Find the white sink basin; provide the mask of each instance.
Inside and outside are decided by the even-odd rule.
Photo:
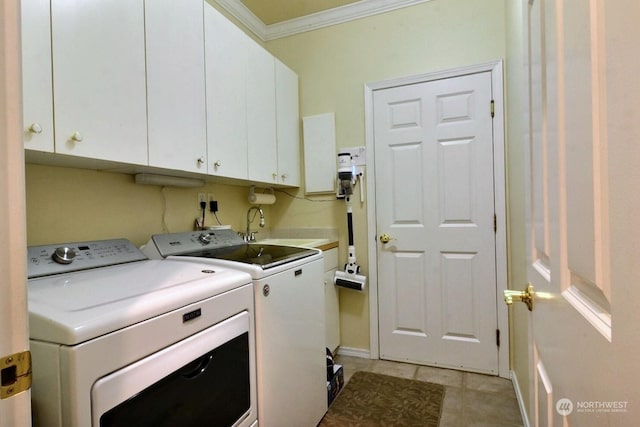
[[[260,240],[256,243],[272,244],[276,245],[293,246],[314,247],[314,248],[330,242],[330,239],[320,238],[269,238]]]

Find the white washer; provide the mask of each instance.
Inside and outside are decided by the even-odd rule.
[[[35,426],[72,426],[77,427],[123,425],[150,426],[192,426],[211,425],[256,426],[257,422],[255,348],[253,288],[249,274],[201,263],[149,260],[126,239],[32,247],[28,250],[30,343],[33,361],[32,403]]]
[[[149,258],[205,262],[215,268],[230,268],[249,273],[253,279],[255,295],[258,390],[258,416],[260,425],[268,427],[315,427],[327,411],[327,390],[324,303],[324,264],[322,252],[316,249],[245,242],[231,228],[201,232],[192,232],[155,235],[142,250]]]

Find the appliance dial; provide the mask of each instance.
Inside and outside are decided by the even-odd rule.
[[[212,233],[201,233],[198,238],[199,241],[205,245],[211,243],[212,239],[213,241],[214,234]]]
[[[56,249],[52,255],[52,259],[56,262],[60,264],[69,264],[73,262],[76,256],[76,254],[74,250],[68,247],[60,247]]]

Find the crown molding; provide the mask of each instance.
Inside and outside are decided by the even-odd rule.
[[[238,0],[216,0],[220,5],[243,24],[263,41],[268,41],[347,22],[426,2],[432,0],[361,0],[357,2],[275,24],[266,25]]]
[[[239,0],[215,0],[219,5],[239,21],[262,40],[266,42],[267,32],[267,26],[256,16]]]

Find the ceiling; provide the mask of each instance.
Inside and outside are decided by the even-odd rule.
[[[247,8],[266,25],[270,25],[313,14],[349,4],[354,3],[359,0],[261,0],[241,0],[242,4]]]
[[[215,0],[218,4],[264,41],[271,40],[346,22],[429,1],[432,0]]]

